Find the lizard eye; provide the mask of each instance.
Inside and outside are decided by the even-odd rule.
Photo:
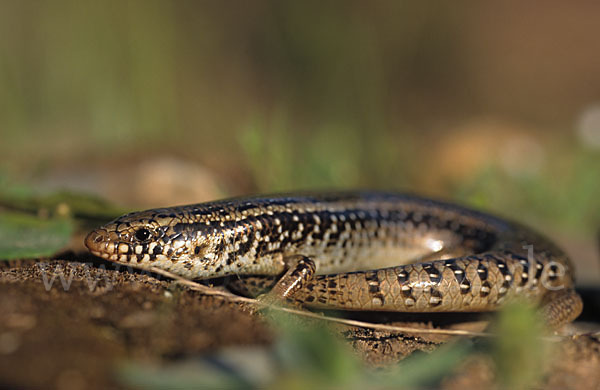
[[[151,236],[152,235],[150,231],[149,230],[145,228],[141,228],[135,232],[135,238],[140,241],[144,241],[148,240]]]

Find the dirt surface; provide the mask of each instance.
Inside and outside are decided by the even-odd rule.
[[[8,388],[53,388],[66,389],[123,388],[114,375],[120,361],[167,362],[211,352],[227,346],[267,345],[273,342],[274,335],[269,326],[247,306],[230,303],[222,298],[206,296],[160,277],[114,266],[86,254],[62,256],[61,260],[10,262],[2,264],[0,270],[0,368],[1,386]],[[545,384],[555,388],[598,388],[600,381],[600,336],[588,335],[570,338],[560,343],[558,359],[550,366],[544,379]],[[416,350],[432,351],[449,336],[398,335],[383,331],[343,328],[342,332],[356,350],[370,363],[379,365],[396,362]],[[483,359],[471,358],[462,365],[456,374],[443,383],[447,389],[460,389],[494,383],[493,364]],[[400,324],[430,328],[439,325],[414,321]],[[481,325],[473,321],[474,330]]]
[[[221,299],[202,296],[195,292],[171,287],[169,283],[143,274],[101,269],[110,265],[87,258],[88,263],[77,263],[61,260],[38,263],[10,264],[2,270],[0,281],[0,311],[3,315],[0,324],[0,376],[7,386],[74,388],[104,388],[115,385],[113,371],[119,359],[153,360],[195,354],[212,350],[220,346],[267,343],[272,339],[264,325],[238,305],[233,305]],[[61,283],[60,275],[65,275],[66,284]]]

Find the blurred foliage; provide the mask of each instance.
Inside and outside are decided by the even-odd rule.
[[[401,187],[403,178],[402,171],[396,168],[394,152],[395,148],[385,132],[373,132],[372,136],[367,137],[351,127],[346,127],[333,123],[320,125],[313,137],[307,137],[301,133],[292,130],[285,115],[281,114],[272,122],[259,121],[246,127],[239,135],[240,144],[252,175],[256,182],[256,186],[261,190],[278,191],[300,189],[331,188],[384,187],[386,182],[394,176],[399,180],[393,187]]]
[[[600,227],[600,160],[598,153],[580,149],[576,153],[565,155],[556,155],[554,160],[546,168],[544,172],[534,175],[510,176],[497,165],[482,167],[480,172],[470,180],[456,187],[455,196],[464,202],[481,208],[499,212],[518,220],[527,219],[553,223],[555,229],[578,231],[594,231]]]
[[[66,191],[42,194],[27,186],[9,180],[5,177],[0,175],[0,260],[31,258],[36,258],[54,255],[68,245],[78,225],[84,224],[84,229],[96,224],[110,220],[124,213],[125,209],[117,207],[95,196]]]
[[[335,336],[325,324],[306,321],[302,318],[271,310],[267,312],[267,318],[275,327],[278,332],[278,340],[274,350],[281,365],[280,374],[275,380],[275,388],[296,388],[331,387],[335,385],[347,387],[363,384],[365,372],[360,362],[351,349],[342,339]]]
[[[89,220],[104,221],[113,219],[131,210],[119,207],[99,197],[94,195],[68,191],[62,191],[46,193],[42,193],[27,185],[12,181],[7,178],[0,175],[0,208],[4,208],[42,215],[47,215],[65,217],[75,217]]]
[[[41,218],[22,213],[8,212],[2,212],[0,215],[0,260],[4,260],[30,258],[37,258],[41,256],[49,256],[54,254],[67,245],[74,229],[72,222],[68,219],[62,218]]]
[[[551,344],[539,336],[550,333],[544,327],[544,320],[533,308],[522,303],[512,303],[500,311],[496,322],[492,330],[498,334],[497,338],[492,339],[491,349],[497,372],[497,377],[503,388],[519,389],[524,388],[531,388],[543,377],[543,370],[551,361]]]
[[[118,379],[122,384],[136,388],[153,389],[191,389],[196,388],[217,389],[246,389],[253,388],[251,384],[238,377],[237,375],[229,371],[225,371],[222,367],[193,362],[188,362],[188,364],[177,364],[170,366],[157,366],[148,363],[144,364],[128,362],[121,362],[116,369]]]

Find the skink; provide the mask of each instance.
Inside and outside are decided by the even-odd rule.
[[[444,202],[409,195],[375,192],[347,192],[341,193],[283,195],[232,199],[192,205],[148,210],[125,215],[90,233],[84,242],[93,254],[108,260],[141,268],[156,267],[190,279],[204,279],[232,275],[280,276],[271,293],[311,308],[416,312],[471,312],[495,310],[508,300],[522,298],[542,304],[551,326],[571,321],[583,310],[581,300],[573,289],[573,268],[567,256],[547,239],[524,227],[494,216]]]

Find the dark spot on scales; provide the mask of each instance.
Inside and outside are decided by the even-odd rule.
[[[464,268],[455,261],[453,260],[449,260],[445,262],[445,265],[452,270],[456,280],[459,285],[463,283],[465,281],[466,277],[466,273]]]
[[[431,289],[431,297],[439,298],[437,299],[432,301],[431,299],[430,301],[430,305],[434,307],[441,305],[443,296],[441,292],[436,289]]]
[[[431,282],[438,284],[441,280],[441,276],[440,272],[430,263],[428,263],[423,265],[423,268],[427,273],[429,277]]]
[[[233,257],[239,257],[244,255],[249,252],[252,247],[253,241],[249,239],[248,241],[239,243],[239,249],[233,253]]]
[[[465,277],[460,284],[460,290],[461,294],[467,294],[471,289],[471,284],[469,280]]]
[[[397,276],[397,279],[398,281],[401,285],[405,283],[407,279],[407,273],[403,271],[400,271]]]
[[[543,270],[543,265],[541,262],[537,261],[536,262],[536,268],[535,279],[539,280],[541,277]]]
[[[491,290],[491,286],[489,282],[488,281],[484,281],[482,284],[482,288],[480,291],[480,296],[482,297],[486,297],[490,294]],[[488,290],[484,291],[483,287],[486,287],[487,289]]]
[[[558,277],[558,272],[559,270],[556,264],[551,264],[549,269],[549,273],[548,275],[550,281],[555,281]]]
[[[336,233],[330,233],[329,238],[329,242],[328,240],[327,246],[333,246],[337,245],[337,242],[339,238],[340,234],[339,228]]]
[[[508,292],[511,285],[508,281],[504,281],[501,288],[499,290],[498,294],[498,298],[503,298]],[[504,291],[501,291],[502,290]]]
[[[480,262],[478,265],[477,269],[477,273],[480,279],[483,281],[487,280],[488,276],[488,271],[487,267]]]
[[[529,280],[529,265],[527,264],[522,264],[523,268],[522,269],[521,282],[520,280],[519,286],[522,287],[526,285]]]

